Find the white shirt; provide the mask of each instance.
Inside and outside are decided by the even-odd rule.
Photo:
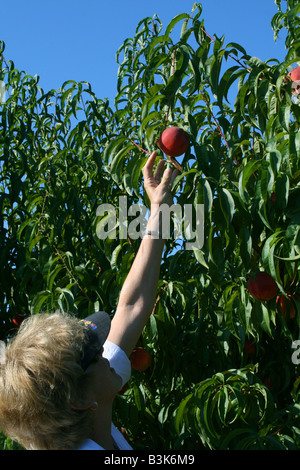
[[[116,373],[122,378],[122,388],[126,382],[130,379],[131,373],[131,366],[130,361],[126,354],[120,347],[113,343],[107,340],[104,345],[103,357],[109,360],[111,367],[115,369]],[[117,446],[120,450],[132,450],[132,448],[127,441],[123,436],[119,430],[112,423],[111,428],[111,434],[114,441]],[[87,439],[77,450],[106,450],[91,439]]]

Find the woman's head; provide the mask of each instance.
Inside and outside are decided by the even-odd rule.
[[[0,428],[6,435],[19,442],[26,448],[45,449],[73,449],[89,436],[91,425],[91,413],[88,409],[71,406],[87,401],[86,374],[81,364],[81,360],[87,339],[86,326],[70,315],[58,313],[34,315],[25,320],[22,324],[16,336],[8,342],[6,349],[2,348],[0,359]]]

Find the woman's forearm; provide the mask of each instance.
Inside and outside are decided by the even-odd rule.
[[[123,308],[127,306],[131,308],[134,306],[145,311],[145,315],[151,313],[155,300],[157,287],[159,276],[161,260],[164,244],[164,240],[158,237],[160,233],[159,218],[159,205],[154,205],[151,209],[149,220],[147,224],[146,232],[141,243],[137,254],[122,288],[119,299],[119,306]],[[152,234],[147,234],[147,232],[152,232]]]
[[[162,255],[164,244],[164,240],[155,235],[145,235],[142,240],[138,251],[120,293],[117,309],[112,321],[112,328],[108,339],[118,344],[129,355],[137,341],[152,311],[155,302]],[[146,231],[159,232],[159,206],[152,207]]]

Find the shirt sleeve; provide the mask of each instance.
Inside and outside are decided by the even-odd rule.
[[[103,346],[104,350],[102,356],[109,360],[110,366],[115,369],[116,373],[122,378],[122,388],[125,384],[131,377],[131,364],[129,359],[125,352],[117,345],[108,340],[107,339]]]

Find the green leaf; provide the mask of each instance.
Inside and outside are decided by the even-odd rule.
[[[185,19],[189,19],[190,17],[190,15],[186,13],[182,13],[175,16],[168,25],[166,29],[165,34],[166,36],[170,36],[171,33],[176,24],[180,21]]]
[[[273,172],[275,179],[280,170],[281,163],[282,161],[282,157],[281,153],[277,150],[272,150],[269,155],[271,167],[273,171]]]
[[[51,272],[50,270],[47,276],[47,286],[50,292],[51,291],[52,291],[55,279],[58,275],[64,268],[64,266],[60,264],[57,264]]]
[[[261,168],[261,160],[250,160],[246,165],[243,170],[239,178],[239,194],[241,199],[244,203],[248,203],[248,199],[245,194],[245,189],[248,182],[251,176],[253,176],[254,172]]]
[[[31,314],[40,313],[43,309],[42,307],[46,304],[51,296],[51,291],[49,290],[44,290],[39,292],[38,292],[32,300],[30,306],[30,308]]]
[[[230,192],[225,188],[221,188],[220,194],[220,198],[221,208],[226,221],[227,225],[231,224],[234,212],[235,206],[234,200]]]
[[[300,259],[300,255],[298,255],[286,258],[275,255],[273,255],[277,258],[281,260],[293,262],[294,261],[296,261]]]
[[[118,151],[118,153],[112,156],[109,169],[112,177],[117,183],[121,182],[123,170],[126,162],[130,155],[130,150],[135,149],[135,145],[128,143],[125,147]]]
[[[147,59],[148,62],[150,62],[152,58],[152,56],[157,55],[160,48],[156,48],[154,51],[154,49],[158,44],[161,45],[167,46],[169,44],[167,43],[172,43],[172,40],[170,39],[168,34],[166,32],[166,34],[159,36],[154,37],[151,41],[146,51]]]
[[[124,136],[117,136],[109,141],[109,142],[106,146],[103,155],[103,161],[104,165],[109,165],[113,159],[115,155],[119,150],[120,146],[124,146],[124,144],[127,140],[128,143],[128,138]]]
[[[156,72],[162,64],[163,64],[169,60],[169,55],[165,53],[161,53],[152,58],[151,62],[148,63],[143,76],[143,82],[145,86],[148,91],[153,87],[153,77]]]
[[[245,75],[247,72],[246,70],[242,68],[242,69],[238,66],[233,66],[225,71],[225,72],[221,78],[218,87],[217,96],[218,94],[218,103],[221,107],[224,99],[228,101],[227,95],[228,95],[231,85],[239,78]]]
[[[286,104],[279,107],[279,120],[282,127],[288,132],[289,132],[290,123],[291,115],[291,106],[290,104]]]
[[[203,266],[207,269],[209,269],[209,267],[205,259],[204,252],[198,249],[193,249],[193,252],[196,259],[199,264]]]
[[[128,163],[125,169],[124,168],[123,183],[126,190],[129,195],[133,195],[133,192],[139,197],[140,192],[139,181],[143,168],[146,162],[148,157],[144,157],[139,155],[129,159]]]
[[[273,234],[268,237],[264,244],[262,252],[262,261],[265,267],[269,272],[272,277],[276,280],[279,285],[282,283],[279,271],[276,268],[274,253],[277,246],[284,238],[284,231],[278,230]]]
[[[227,387],[223,387],[216,395],[217,399],[217,403],[218,415],[222,424],[226,425],[226,419],[228,412],[230,408],[230,401],[229,399]]]
[[[199,180],[197,191],[197,203],[200,204],[204,204],[205,216],[211,218],[212,214],[211,213],[213,205],[213,195],[211,187],[209,183],[208,179],[204,178]]]
[[[278,209],[283,210],[287,207],[289,195],[290,183],[289,179],[287,175],[283,173],[279,173],[276,178],[275,185],[276,205]]]
[[[268,162],[264,161],[263,160],[261,168],[260,181],[260,187],[259,185],[260,194],[265,203],[269,198],[271,193],[274,185],[274,175]]]
[[[175,423],[174,421],[176,432],[179,434],[181,431],[181,425],[183,421],[186,408],[193,396],[193,394],[191,393],[183,400],[181,402],[179,406],[176,411],[175,418]]]
[[[138,410],[138,411],[142,411],[144,409],[145,405],[145,396],[144,392],[143,387],[142,385],[138,386],[134,385],[133,389],[134,389],[135,404]]]
[[[261,329],[267,333],[271,338],[272,336],[272,331],[270,319],[270,315],[268,309],[262,302],[256,301],[253,306],[253,312],[256,318],[256,320]]]
[[[243,428],[244,427],[240,427],[233,430],[230,430],[222,440],[220,446],[220,450],[228,450],[230,449],[229,445],[230,441],[235,440],[236,438],[240,438],[238,439],[240,442],[242,434],[251,434],[251,430],[247,427]]]
[[[59,294],[59,298],[58,298],[57,302],[62,312],[74,311],[74,298],[73,294],[70,289],[66,288],[55,287],[55,293]]]

